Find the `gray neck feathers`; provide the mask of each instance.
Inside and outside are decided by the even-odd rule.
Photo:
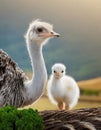
[[[30,42],[32,43],[28,43],[27,45],[29,54],[31,61],[33,73],[31,81],[30,81],[26,83],[28,91],[28,97],[27,97],[30,101],[31,102],[35,101],[42,95],[43,91],[43,90],[45,87],[47,79],[47,74],[45,65],[42,53],[42,46],[41,44],[37,44]]]

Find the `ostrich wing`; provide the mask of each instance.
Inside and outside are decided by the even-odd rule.
[[[0,49],[0,108],[1,106],[12,105],[18,107],[22,105],[23,105],[23,99],[24,101],[22,91],[24,91],[25,87],[24,89],[24,85],[23,83],[26,79],[27,81],[27,78],[23,72],[17,65],[4,51]]]
[[[44,121],[45,129],[43,130],[101,130],[101,108],[84,108],[82,109],[75,110],[69,111],[65,111],[61,110],[63,111],[53,110],[43,111],[39,113],[42,117]]]

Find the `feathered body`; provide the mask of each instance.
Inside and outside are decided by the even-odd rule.
[[[27,90],[25,88],[24,85],[24,81],[28,80],[27,76],[24,73],[17,65],[4,51],[0,49],[0,106],[12,105],[15,106],[23,106],[24,102],[23,92]]]
[[[79,96],[79,88],[76,82],[72,77],[65,75],[65,66],[61,64],[55,64],[52,68],[52,70],[53,74],[52,74],[48,83],[48,96],[52,103],[56,104],[61,109],[63,109],[63,102],[65,105],[65,109],[70,109],[72,108],[77,104]]]
[[[31,61],[33,73],[32,79],[31,80],[27,80],[27,78],[21,69],[11,60],[6,53],[1,50],[0,51],[0,107],[8,105],[12,105],[18,107],[20,107],[32,104],[34,102],[38,99],[39,99],[42,94],[46,84],[47,78],[47,73],[45,64],[42,52],[43,45],[47,42],[49,38],[60,35],[53,31],[53,26],[48,23],[37,20],[35,20],[30,24],[25,37],[28,51]]]
[[[101,108],[84,108],[80,109],[68,111],[60,110],[49,110],[40,112],[40,114],[42,117],[44,122],[44,126],[45,126],[44,130],[101,130]]]

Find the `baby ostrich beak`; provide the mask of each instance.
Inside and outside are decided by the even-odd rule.
[[[56,77],[60,78],[58,77],[61,77],[61,73],[57,72],[56,71],[56,75],[55,73]]]

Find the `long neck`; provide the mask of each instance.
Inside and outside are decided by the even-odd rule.
[[[28,88],[29,99],[30,97],[33,103],[35,101],[42,95],[43,91],[43,90],[45,87],[47,79],[47,74],[45,65],[42,53],[42,47],[39,43],[39,45],[37,44],[31,43],[27,45],[30,57],[31,60],[33,73],[31,81],[30,80],[27,84]]]

